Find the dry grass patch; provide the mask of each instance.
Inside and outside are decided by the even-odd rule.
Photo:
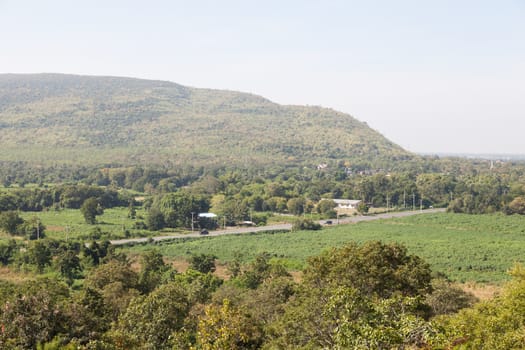
[[[492,285],[488,285],[472,283],[465,283],[457,285],[466,292],[472,293],[475,296],[481,301],[489,300],[495,297],[502,290],[502,286]]]
[[[0,279],[8,282],[18,284],[35,278],[34,274],[28,273],[27,273],[12,269],[10,267],[2,266],[4,267],[0,267]]]

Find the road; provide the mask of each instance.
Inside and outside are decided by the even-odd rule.
[[[288,223],[278,224],[257,227],[250,227],[230,228],[223,230],[210,231],[208,235],[202,235],[198,232],[182,234],[140,238],[136,238],[113,240],[109,241],[114,245],[120,245],[130,243],[137,243],[146,242],[151,240],[156,241],[194,237],[210,237],[231,234],[237,234],[267,231],[276,231],[291,230],[292,225]],[[341,224],[348,224],[366,221],[404,217],[421,214],[445,212],[446,209],[438,208],[440,209],[431,209],[411,211],[395,212],[374,215],[346,217],[338,220],[335,219],[331,220],[333,224],[324,226],[331,226]],[[326,220],[321,220],[320,223],[326,222]]]

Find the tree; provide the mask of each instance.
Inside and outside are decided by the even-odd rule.
[[[387,244],[376,241],[372,241],[360,245],[353,243],[348,244],[341,248],[332,248],[315,257],[308,259],[308,264],[304,272],[304,283],[314,288],[324,288],[331,284],[338,286],[349,286],[362,291],[366,294],[386,298],[395,293],[410,296],[423,295],[431,291],[431,271],[429,265],[420,258],[413,255],[408,255],[406,247],[396,243]]]
[[[360,213],[362,215],[368,213],[369,209],[369,207],[362,201],[358,203],[357,209],[358,213]]]
[[[214,255],[208,254],[201,254],[199,255],[192,255],[189,260],[191,268],[202,273],[214,272],[216,268],[215,261],[218,258]]]
[[[177,192],[164,195],[157,200],[159,210],[163,213],[166,226],[171,227],[191,227],[192,213],[208,212],[209,206],[209,201],[207,197],[194,195],[185,191],[179,191]]]
[[[518,196],[511,201],[506,208],[505,212],[508,214],[516,214],[525,215],[525,197],[519,196]]]
[[[102,207],[97,199],[93,197],[89,197],[91,198],[86,199],[82,205],[80,209],[81,212],[85,219],[86,223],[91,224],[96,224],[96,216],[101,215],[102,215],[104,211]]]
[[[34,349],[38,343],[50,341],[57,335],[66,331],[67,320],[65,316],[63,301],[69,296],[67,287],[52,280],[46,279],[39,279],[41,280],[28,282],[21,286],[18,293],[1,307],[0,320],[1,329],[0,336],[0,348],[5,349]]]
[[[43,224],[38,217],[34,217],[24,222],[18,226],[17,230],[19,234],[24,235],[30,240],[41,239],[45,237],[45,231],[46,227]]]
[[[305,199],[301,197],[296,197],[298,198],[292,198],[288,200],[287,205],[288,212],[295,215],[299,215],[305,212],[306,199],[305,201]]]
[[[233,196],[215,195],[212,202],[213,204],[212,210],[221,216],[225,217],[228,225],[235,225],[237,222],[245,220],[248,215],[249,209],[247,202],[238,196]]]
[[[148,215],[146,219],[146,225],[149,231],[157,231],[165,227],[164,215],[163,214],[158,208],[152,207],[149,211]]]
[[[120,261],[113,259],[107,263],[99,266],[91,271],[84,281],[84,285],[100,292],[104,299],[104,303],[107,307],[112,319],[116,319],[127,307],[130,301],[139,294],[138,290],[139,286],[137,273],[125,262]]]
[[[256,323],[254,319],[249,316],[247,310],[240,308],[235,308],[231,306],[229,300],[225,299],[222,304],[218,306],[213,304],[206,306],[204,315],[199,318],[198,328],[196,342],[196,348],[204,350],[218,350],[229,349],[234,350],[239,349],[259,349],[263,341],[263,335],[261,326]]]
[[[55,264],[61,276],[65,278],[67,284],[71,286],[73,283],[74,279],[79,277],[82,270],[79,257],[77,255],[74,251],[68,249],[58,255],[56,259]]]
[[[133,198],[131,199],[130,200],[128,206],[128,218],[135,219],[136,217],[136,215],[135,202]]]
[[[248,264],[245,270],[238,278],[241,286],[250,289],[256,289],[266,280],[270,278],[288,276],[289,275],[285,268],[279,263],[271,263],[269,254],[265,252],[258,254],[255,258],[255,260]]]
[[[308,260],[308,265],[304,272],[303,281],[293,298],[287,305],[282,316],[271,325],[271,334],[270,348],[289,349],[316,349],[320,348],[339,349],[385,349],[407,347],[424,347],[434,340],[429,336],[437,332],[423,318],[427,315],[422,296],[430,291],[430,270],[428,265],[415,256],[407,255],[405,248],[396,244],[387,245],[379,242],[372,242],[361,245],[353,243],[341,248],[334,248]]]
[[[141,256],[141,270],[139,274],[139,283],[140,289],[143,293],[147,294],[154,290],[157,286],[161,284],[165,273],[170,267],[164,263],[163,256],[156,250],[150,250]]]
[[[52,254],[47,243],[42,241],[35,241],[29,248],[27,253],[29,262],[35,265],[39,273],[42,273],[45,267],[51,265]]]
[[[317,205],[317,212],[321,214],[327,214],[334,210],[334,209],[337,205],[333,200],[329,199],[322,199]]]
[[[25,222],[24,221],[21,217],[20,217],[16,211],[8,211],[4,212],[0,212],[0,228],[4,231],[10,234],[15,234],[19,231],[17,231],[18,226]]]
[[[10,263],[14,256],[16,251],[17,245],[16,240],[12,239],[7,242],[7,245],[6,243],[0,244],[0,263],[5,266],[6,266]]]
[[[108,240],[106,240],[99,244],[95,241],[92,241],[90,245],[82,245],[81,249],[84,261],[90,266],[98,266],[101,262],[101,260],[105,258],[113,252],[114,248]]]
[[[212,294],[222,285],[224,281],[218,277],[215,276],[211,273],[203,273],[192,269],[188,269],[183,273],[174,275],[174,281],[180,284],[186,291],[188,295],[188,299],[192,305],[199,303],[203,304],[209,301]]]
[[[76,298],[70,303],[67,311],[68,327],[69,337],[76,340],[81,344],[97,341],[102,338],[102,336],[110,327],[110,315],[108,309],[104,303],[103,296],[97,291],[88,287],[83,289],[81,293],[76,295]],[[74,349],[83,348],[77,345]],[[91,348],[102,349],[99,347],[87,347]],[[59,349],[63,349],[61,346]]]
[[[115,344],[120,344],[119,348],[130,349],[172,349],[173,333],[181,329],[184,324],[184,320],[190,309],[190,304],[187,297],[186,290],[178,283],[173,282],[160,286],[147,296],[134,298],[126,310],[119,318],[112,335]]]
[[[493,349],[497,350],[512,349],[522,349],[525,343],[525,300],[523,296],[525,292],[525,269],[517,264],[511,272],[513,280],[505,285],[501,294],[490,300],[478,303],[472,308],[462,310],[457,314],[438,319],[440,326],[444,328],[444,342],[435,348],[452,348],[452,346],[458,346],[463,349]]]

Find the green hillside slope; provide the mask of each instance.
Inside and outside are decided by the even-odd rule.
[[[189,88],[171,82],[112,77],[100,77],[53,74],[19,75],[5,74],[0,76],[0,160],[13,161],[98,164],[103,163],[135,164],[139,163],[160,164],[167,162],[174,164],[192,163],[196,165],[216,164],[223,165],[259,164],[292,162],[315,163],[332,160],[365,161],[386,161],[409,159],[412,155],[349,115],[325,108],[298,106],[284,106],[255,95],[229,91]]]

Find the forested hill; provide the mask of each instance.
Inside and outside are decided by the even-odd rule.
[[[54,74],[34,74],[28,75],[2,74],[0,81],[0,161],[25,161],[39,163],[69,163],[100,164],[104,163],[135,164],[187,164],[248,165],[294,162],[305,164],[314,164],[333,161],[366,162],[373,164],[384,164],[392,161],[409,159],[413,156],[361,122],[349,115],[325,108],[305,106],[283,106],[256,95],[229,91],[191,88],[168,82],[115,77],[103,77]]]

